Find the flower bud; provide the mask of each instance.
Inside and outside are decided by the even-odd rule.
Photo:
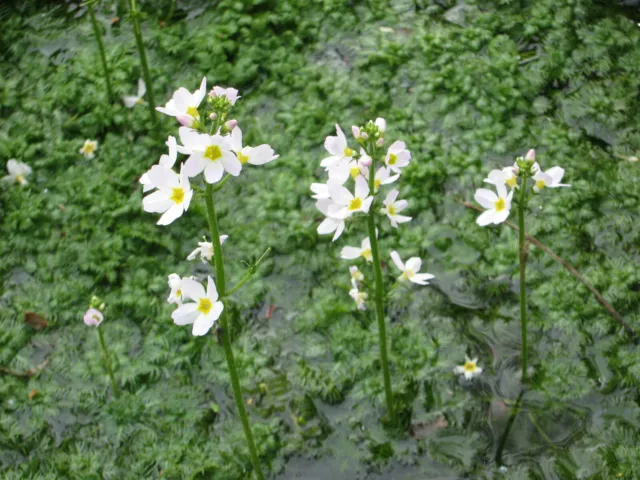
[[[384,133],[386,129],[386,121],[384,118],[378,117],[375,121],[375,125],[381,133]]]
[[[238,124],[237,120],[233,119],[228,121],[224,124],[224,129],[229,132],[233,130],[237,125]]]
[[[212,89],[211,89],[208,95],[209,95],[209,97],[213,98],[217,97],[217,93],[215,89],[216,88]]]
[[[104,319],[103,314],[98,310],[94,308],[89,308],[85,314],[83,319],[84,323],[88,326],[98,327]]]
[[[215,120],[217,118],[217,114],[215,113],[211,113],[209,116],[209,117],[211,120]]]
[[[359,161],[360,165],[364,167],[370,167],[372,163],[372,158],[366,154],[362,156],[361,157]]]
[[[361,136],[361,130],[360,128],[356,126],[352,126],[352,133],[354,137],[356,140],[360,138]]]
[[[536,153],[534,149],[530,149],[527,153],[525,159],[529,161],[535,161],[535,159]]]
[[[629,162],[633,162],[634,163],[640,161],[640,158],[635,156],[630,156],[628,159]]]
[[[382,147],[384,144],[384,140],[382,137],[377,140],[376,144],[378,147]]]
[[[189,127],[193,126],[195,120],[192,116],[183,114],[181,114],[176,116],[177,119],[182,126]]]

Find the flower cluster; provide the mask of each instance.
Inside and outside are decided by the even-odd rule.
[[[170,135],[166,142],[168,153],[162,155],[157,164],[139,178],[145,193],[149,193],[143,199],[143,209],[148,212],[162,214],[157,223],[161,225],[171,224],[188,210],[195,192],[200,190],[196,183],[210,187],[216,183],[220,188],[228,176],[238,176],[246,164],[263,165],[279,157],[269,145],[244,146],[242,132],[236,120],[226,119],[239,97],[237,89],[215,86],[206,96],[206,78],[203,78],[199,88],[193,93],[182,87],[178,89],[164,107],[156,107],[157,111],[176,118],[179,123],[178,138]],[[171,316],[177,325],[193,325],[192,334],[198,336],[205,335],[221,315],[225,305],[219,300],[217,289],[213,279],[208,276],[206,288],[193,278],[182,278],[173,272],[168,279],[170,293],[168,302],[178,306]],[[204,263],[212,263],[215,245],[204,238],[186,259],[193,260],[199,256]],[[126,105],[137,103],[144,93],[144,84],[140,82],[138,96],[124,99]],[[227,239],[228,235],[220,235],[220,244]],[[178,154],[186,156],[184,161],[178,162]]]
[[[535,160],[535,150],[531,149],[524,158],[519,157],[512,167],[492,170],[484,182],[493,185],[497,191],[481,188],[476,190],[474,198],[485,210],[477,219],[478,225],[483,226],[491,224],[498,224],[506,221],[510,214],[514,192],[520,190],[519,201],[523,202],[523,208],[528,203],[530,191],[525,191],[528,179],[532,179],[532,191],[537,194],[546,188],[569,187],[570,185],[561,183],[565,170],[557,165],[544,172]]]

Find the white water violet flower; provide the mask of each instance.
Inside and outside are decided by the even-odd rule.
[[[218,97],[225,97],[229,101],[231,105],[235,105],[237,99],[242,98],[238,94],[238,90],[234,88],[223,88],[219,86],[214,86],[212,90],[209,92],[209,96],[213,98]]]
[[[360,212],[367,213],[373,200],[373,196],[369,195],[369,188],[367,182],[364,177],[358,176],[355,181],[355,191],[353,195],[346,187],[333,183],[328,184],[329,192],[332,200],[338,208],[334,212],[334,216],[345,219],[356,213]]]
[[[356,247],[346,246],[342,248],[341,253],[341,258],[350,260],[362,257],[368,262],[372,262],[372,256],[370,239],[367,237],[362,240],[360,247]]]
[[[411,154],[406,148],[406,144],[402,141],[395,141],[389,148],[385,157],[385,164],[390,170],[396,173],[400,173],[402,168],[406,167],[409,163],[411,158]]]
[[[135,107],[135,105],[144,103],[143,98],[146,92],[146,86],[143,79],[138,79],[138,88],[137,95],[126,95],[122,97],[122,101],[127,108],[131,108]]]
[[[407,216],[400,215],[398,214],[408,206],[408,202],[405,200],[396,200],[399,193],[399,190],[393,190],[388,193],[386,198],[384,201],[384,208],[381,209],[381,213],[384,213],[389,219],[393,228],[397,228],[399,223],[405,223],[411,221],[412,218]]]
[[[345,228],[345,223],[344,218],[339,218],[335,216],[335,212],[339,210],[340,206],[335,204],[330,198],[317,200],[316,204],[316,208],[323,213],[326,217],[317,228],[318,234],[322,235],[334,233],[332,241],[336,241],[342,234]]]
[[[365,303],[368,297],[367,293],[359,290],[356,286],[349,291],[349,294],[355,302],[358,310],[362,311],[366,311],[366,305]]]
[[[534,183],[533,189],[537,194],[544,188],[570,187],[572,185],[560,183],[564,175],[565,170],[559,166],[555,166],[544,172],[538,170],[533,177]]]
[[[461,366],[456,366],[454,369],[454,373],[458,375],[464,375],[465,379],[470,380],[474,377],[480,375],[484,369],[478,366],[477,367],[478,357],[471,359],[465,355],[465,364]]]
[[[195,250],[191,252],[187,258],[190,261],[195,259],[200,254],[203,263],[205,263],[213,258],[214,252],[213,244],[211,242],[207,242],[205,237],[205,242],[198,242],[198,246]],[[219,237],[221,245],[228,237],[228,235],[222,235]]]
[[[206,77],[204,77],[199,88],[191,94],[186,88],[182,87],[175,91],[172,97],[164,107],[156,107],[156,110],[167,115],[175,117],[184,125],[191,125],[196,121],[200,119],[198,109],[206,93]]]
[[[188,210],[193,193],[183,164],[179,175],[172,170],[166,168],[160,165],[155,165],[149,172],[149,177],[152,183],[158,190],[144,197],[143,202],[143,207],[145,211],[153,213],[164,213],[156,224],[161,225],[168,225],[181,216],[184,212]]]
[[[324,143],[324,147],[330,154],[330,156],[323,159],[320,164],[323,167],[327,170],[345,159],[349,160],[354,156],[356,152],[350,148],[349,148],[346,137],[338,124],[336,124],[336,130],[337,136],[327,136]]]
[[[8,175],[2,178],[3,181],[11,182],[15,182],[23,186],[27,184],[26,176],[30,175],[32,171],[31,167],[25,163],[20,162],[15,159],[10,159],[7,163],[7,167]]]
[[[176,161],[177,157],[177,142],[175,137],[169,136],[166,144],[169,149],[169,153],[161,155],[159,162],[159,166],[160,165],[170,170],[174,165]],[[154,188],[156,188],[152,183],[149,177],[148,172],[147,172],[140,177],[139,181],[143,186],[143,194]]]
[[[351,280],[353,287],[356,287],[358,283],[364,281],[364,276],[357,266],[350,266],[349,269]]]
[[[79,153],[83,154],[86,159],[92,159],[98,147],[98,142],[94,140],[92,140],[86,139],[82,147],[80,148]]]
[[[203,336],[209,331],[221,314],[224,308],[223,303],[218,300],[218,293],[214,282],[209,275],[207,283],[207,288],[206,293],[202,284],[192,279],[187,278],[182,280],[183,294],[184,298],[193,300],[193,302],[184,303],[175,310],[172,314],[172,318],[176,325],[184,325],[193,324],[192,333],[195,336]]]
[[[421,259],[417,257],[411,257],[406,263],[403,263],[397,251],[392,251],[390,255],[394,264],[403,273],[398,277],[398,281],[403,282],[407,281],[407,280],[419,285],[428,285],[428,280],[433,279],[434,275],[427,273],[419,273],[422,263]]]
[[[372,159],[361,148],[361,156],[358,160],[354,157],[346,157],[328,169],[329,180],[342,185],[347,181],[349,177],[355,179],[360,175],[366,175],[368,171],[368,166],[371,166]]]
[[[483,226],[491,224],[498,224],[504,222],[508,217],[510,213],[511,203],[513,195],[513,190],[508,193],[504,183],[499,182],[495,185],[497,190],[497,194],[490,190],[482,188],[476,190],[474,198],[486,211],[481,214],[476,220],[478,225]]]
[[[274,155],[274,149],[267,144],[263,144],[256,147],[251,147],[247,146],[243,147],[242,142],[243,135],[240,127],[236,127],[231,131],[230,138],[230,148],[235,153],[237,158],[242,165],[249,163],[253,165],[263,165],[279,158],[279,155]]]
[[[88,326],[97,327],[101,324],[104,319],[103,314],[98,310],[94,308],[89,308],[85,314],[83,318],[84,323]]]
[[[206,182],[212,184],[220,181],[225,171],[234,176],[238,176],[242,169],[242,165],[236,156],[232,151],[228,141],[228,137],[224,137],[218,134],[211,135],[205,134],[201,134],[187,127],[180,127],[179,132],[180,138],[183,145],[190,155],[184,165],[185,172],[189,177],[193,177],[203,172]]]
[[[512,189],[518,188],[517,181],[517,174],[516,172],[518,168],[516,164],[512,167],[506,167],[500,170],[496,169],[492,170],[484,181],[485,182],[493,185],[497,185],[499,183],[504,183]]]
[[[183,297],[182,279],[177,273],[173,273],[168,276],[168,283],[170,290],[170,294],[167,299],[168,303],[173,304],[181,305]]]

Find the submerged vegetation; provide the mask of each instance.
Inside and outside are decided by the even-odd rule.
[[[640,470],[640,357],[634,333],[640,330],[640,121],[640,15],[613,2],[535,0],[518,2],[263,0],[204,2],[106,1],[52,5],[34,0],[0,5],[2,57],[0,159],[8,168],[0,187],[0,467],[2,478],[255,478],[223,346],[231,342],[245,404],[263,472],[270,478],[549,478],[634,478]],[[179,85],[193,89],[205,75],[211,84],[237,88],[243,100],[234,107],[247,145],[270,144],[281,157],[228,182],[216,197],[215,214],[223,226],[226,285],[244,284],[225,305],[228,328],[201,337],[173,324],[166,276],[207,278],[212,266],[186,257],[205,257],[202,236],[213,242],[206,202],[192,202],[186,215],[168,229],[143,210],[140,176],[167,153],[166,136],[175,134],[175,120],[156,113],[149,92],[163,105]],[[340,125],[360,125],[379,116],[386,119],[385,137],[404,139],[412,160],[403,170],[398,197],[411,199],[402,213],[413,220],[393,229],[389,221],[378,222],[382,280],[390,287],[399,273],[389,254],[395,249],[399,262],[415,255],[434,277],[428,288],[395,288],[386,295],[388,362],[396,420],[393,427],[382,421],[387,409],[370,273],[359,286],[371,295],[352,298],[341,247],[363,248],[364,223],[348,223],[339,247],[315,231],[323,218],[308,187],[322,177],[323,141]],[[529,206],[523,247],[513,224],[479,227],[472,202],[488,171],[512,166],[532,146],[542,166],[562,165],[567,188]],[[523,390],[519,264],[525,260],[529,374]],[[103,321],[90,327],[81,320],[93,295],[101,297]]]

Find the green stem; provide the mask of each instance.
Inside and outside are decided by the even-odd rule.
[[[96,39],[99,49],[104,72],[104,76],[106,84],[107,92],[110,101],[114,97],[110,80],[110,74],[103,42],[98,23],[95,14],[92,3],[87,3],[90,18]]]
[[[227,315],[227,309],[225,308],[220,316],[220,320],[223,336],[223,346],[228,367],[237,410],[240,417],[250,453],[252,462],[256,475],[259,480],[265,480],[262,471],[250,426],[248,416],[245,408],[238,374],[234,358],[231,342],[230,332]],[[220,237],[217,218],[214,205],[214,192],[213,185],[207,183],[206,188],[206,195],[205,199],[207,208],[208,219],[214,251],[214,258],[216,277],[216,285],[220,297],[224,298],[226,294],[225,276]]]
[[[270,246],[256,262],[255,264],[250,267],[248,271],[245,275],[236,285],[226,292],[225,296],[227,297],[236,291],[253,276],[256,272],[257,268],[262,261],[270,251],[271,247]]]
[[[383,373],[385,396],[389,420],[394,424],[396,419],[394,407],[388,358],[387,347],[386,328],[384,310],[384,293],[382,277],[382,272],[379,253],[376,231],[375,212],[375,200],[371,205],[367,217],[368,235],[370,240],[375,283],[375,302],[378,324],[380,356]],[[370,194],[373,195],[375,191],[375,162],[372,161],[369,171],[369,184]]]
[[[156,104],[153,95],[153,86],[142,36],[138,17],[139,13],[136,8],[136,0],[130,0],[131,12],[131,18],[132,18],[137,47],[139,54],[141,66],[146,87],[147,102],[151,117],[154,123],[157,123],[157,114],[155,108]]]
[[[508,436],[516,418],[521,408],[524,392],[524,390],[522,390],[517,398],[515,404],[512,408],[504,431],[500,439],[496,454],[495,460],[497,465],[501,466],[503,465],[502,458],[502,454],[504,450]]]
[[[113,389],[115,397],[118,398],[120,397],[120,390],[114,376],[109,353],[105,342],[103,330],[100,324],[97,329],[99,336],[100,343],[103,351],[104,361],[109,374]]]
[[[527,360],[528,356],[527,339],[527,320],[526,297],[526,269],[525,246],[525,199],[527,184],[527,177],[524,175],[520,193],[520,200],[518,206],[519,244],[520,282],[520,309],[521,325],[522,347],[522,382],[527,383]]]

